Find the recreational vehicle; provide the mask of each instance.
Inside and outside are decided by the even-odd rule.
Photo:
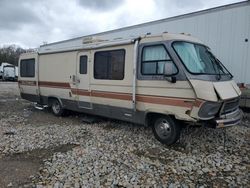
[[[11,64],[4,62],[2,62],[0,66],[0,77],[2,80],[3,76],[3,67],[7,65],[11,65]]]
[[[112,40],[108,40],[91,37],[83,38],[80,45],[68,48],[62,45],[60,49],[51,48],[46,45],[36,53],[26,53],[21,55],[19,61],[19,87],[22,98],[43,105],[48,105],[56,116],[62,115],[67,109],[121,120],[151,126],[156,139],[165,144],[172,144],[178,140],[183,122],[198,125],[203,125],[215,128],[221,128],[240,124],[242,114],[239,108],[239,100],[241,91],[233,80],[233,76],[213,54],[210,49],[201,41],[191,36],[183,34],[176,34],[164,33],[159,35],[148,35],[126,39],[117,38]]]
[[[6,81],[15,81],[16,77],[16,75],[15,66],[11,65],[7,65],[3,66],[3,68],[2,79]]]

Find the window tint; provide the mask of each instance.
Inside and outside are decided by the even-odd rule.
[[[147,46],[143,48],[142,56],[142,60],[141,73],[144,75],[162,75],[164,71],[164,64],[166,63],[170,63],[174,65],[171,59],[163,45],[155,45],[153,46]]]
[[[21,59],[20,66],[20,71],[21,77],[34,77],[35,75],[35,59],[23,59],[22,61]]]
[[[122,80],[124,77],[124,72],[125,54],[125,50],[116,50],[112,51],[105,51],[97,52],[95,53],[94,66],[94,78],[97,79],[101,79],[118,80]]]
[[[79,73],[82,74],[87,74],[87,56],[80,56],[80,62]]]

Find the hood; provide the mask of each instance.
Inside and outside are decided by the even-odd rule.
[[[190,82],[194,89],[196,94],[197,98],[210,101],[218,101],[218,95],[221,100],[225,100],[237,97],[241,95],[241,92],[239,88],[236,83],[232,80],[227,81],[215,82],[210,81],[194,80],[190,80]]]

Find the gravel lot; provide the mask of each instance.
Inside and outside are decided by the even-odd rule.
[[[241,126],[215,130],[214,129],[190,127],[184,129],[180,141],[171,147],[160,144],[153,136],[151,129],[140,126],[118,121],[105,120],[92,124],[82,123],[81,118],[85,115],[73,113],[66,117],[61,118],[55,117],[47,110],[36,110],[30,102],[20,99],[16,83],[0,82],[0,187],[109,187],[201,187],[250,187],[250,116],[247,112]]]

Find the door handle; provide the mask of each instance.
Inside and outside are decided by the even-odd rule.
[[[75,85],[76,83],[76,75],[72,75],[72,84]]]
[[[80,79],[75,75],[72,75],[72,84],[74,84],[75,85],[80,83]]]

